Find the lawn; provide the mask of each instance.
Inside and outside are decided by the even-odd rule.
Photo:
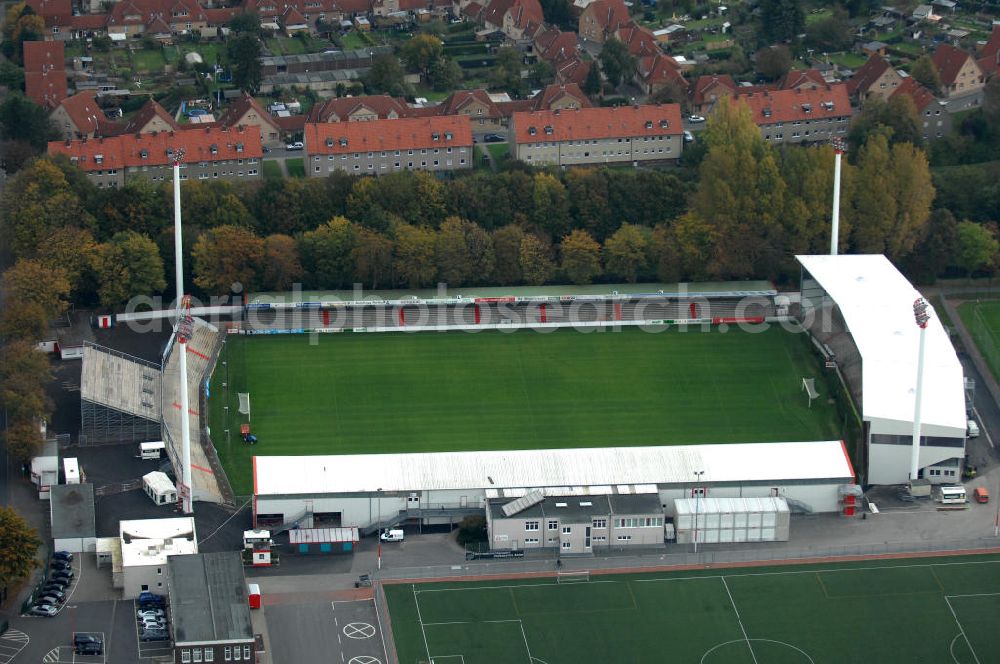
[[[136,71],[157,73],[162,71],[165,63],[164,55],[161,49],[148,50],[144,49],[132,52],[132,59],[133,67]]]
[[[365,40],[359,32],[355,31],[352,31],[338,38],[339,43],[343,49],[362,49],[369,46],[369,42]]]
[[[262,161],[263,175],[266,178],[281,178],[283,177],[281,169],[276,160],[270,159],[266,159]]]
[[[831,54],[828,57],[829,61],[850,69],[855,69],[861,67],[868,59],[864,56],[859,54],[847,52]]]
[[[650,575],[591,575],[590,580],[558,584],[552,579],[513,579],[489,582],[384,585],[395,644],[400,663],[469,664],[604,664],[609,662],[635,664],[838,664],[853,663],[918,664],[987,664],[1000,652],[1000,556],[971,556],[954,558],[877,561],[825,565],[691,571]]]
[[[285,160],[286,168],[289,176],[292,177],[305,178],[305,167],[304,158],[298,157],[300,158],[289,158]]]
[[[494,143],[492,144],[488,144],[487,147],[497,165],[510,154],[510,145],[507,143]]]
[[[568,328],[550,332],[402,333],[320,335],[316,344],[303,335],[230,337],[211,383],[210,419],[213,438],[236,494],[249,494],[251,455],[371,453],[824,440],[841,438],[835,407],[826,401],[830,394],[806,336],[775,329],[760,332],[673,330],[653,333],[626,327],[619,331],[583,333]],[[235,435],[227,446],[222,430],[239,430],[238,392],[250,392],[253,429],[261,441],[253,448],[243,446]],[[801,390],[801,377],[816,376],[822,397],[809,408]]]
[[[961,318],[981,353],[986,360],[994,377],[1000,381],[1000,301],[966,302],[960,305],[958,309]]]

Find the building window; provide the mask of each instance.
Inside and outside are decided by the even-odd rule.
[[[232,648],[229,646],[225,646],[224,649],[224,660],[227,661],[231,661],[232,657]]]
[[[243,648],[244,659],[248,661],[250,660],[250,646],[248,645],[244,645]]]
[[[525,531],[539,531],[539,521],[525,521]]]
[[[563,526],[561,530],[562,534],[571,534],[572,532],[572,527],[570,526]]]
[[[193,662],[198,663],[202,662],[202,648],[194,648],[192,652],[193,656]]]
[[[233,646],[233,660],[236,661],[240,661],[241,659],[241,653],[240,646],[236,645],[237,646]]]
[[[632,537],[631,535],[619,535],[618,537],[617,535],[617,540],[621,542],[627,541],[631,541]]]
[[[214,647],[210,648],[204,648],[204,662],[214,662]]]
[[[539,542],[539,538],[525,538],[524,542],[526,543],[524,544],[538,544]]]
[[[186,664],[191,662],[191,652],[187,649],[183,649],[181,652],[181,662]]]
[[[559,525],[557,520],[549,520],[547,526],[548,530],[554,530],[558,529]]]
[[[603,519],[594,519],[592,523],[592,527],[595,528],[603,529],[607,527],[607,520],[602,518]]]
[[[571,542],[562,542],[561,544],[561,548],[564,549],[570,549],[572,545]]]

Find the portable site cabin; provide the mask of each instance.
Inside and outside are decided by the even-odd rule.
[[[67,458],[63,460],[64,476],[64,483],[68,485],[73,484],[78,484],[81,482],[81,478],[79,466],[77,458]]]
[[[170,480],[164,472],[154,471],[143,476],[143,490],[151,499],[155,504],[160,505],[172,504],[177,502],[177,491],[175,486]]]
[[[357,527],[331,527],[327,528],[313,528],[293,529],[289,531],[289,538],[292,549],[298,553],[305,554],[352,553],[359,541],[359,532]]]
[[[144,460],[159,460],[165,450],[165,445],[164,441],[152,441],[140,443],[140,458]]]
[[[697,543],[730,543],[784,541],[789,540],[789,526],[790,514],[786,499],[779,497],[757,498],[710,498],[680,499],[674,500],[674,508],[677,544],[693,543],[697,537]]]
[[[40,499],[48,499],[51,486],[59,484],[59,468],[58,445],[55,439],[48,439],[45,444],[40,454],[31,460],[31,474],[32,482],[36,485]]]

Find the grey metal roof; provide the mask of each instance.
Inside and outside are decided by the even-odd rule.
[[[392,52],[392,46],[378,46],[369,48],[334,52],[324,52],[320,53],[268,56],[260,57],[261,66],[281,66],[291,64],[307,64],[325,62],[347,61],[347,60],[368,58]]]
[[[509,499],[492,499],[488,502],[492,518],[497,519],[514,518],[518,519],[551,517],[558,518],[563,522],[582,522],[589,521],[594,517],[622,514],[634,515],[661,514],[663,510],[660,504],[658,494],[623,495],[619,494],[580,496],[551,496],[509,517],[505,515],[503,508]]]
[[[94,488],[92,484],[71,484],[69,485],[52,485],[50,496],[51,534],[53,539],[96,537],[96,530],[94,496]]]
[[[177,645],[232,641],[251,641],[253,637],[247,590],[242,561],[238,551],[174,556],[168,558],[168,585],[174,640]]]

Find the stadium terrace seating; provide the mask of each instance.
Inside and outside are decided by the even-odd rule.
[[[85,346],[81,372],[81,399],[153,421],[160,421],[160,406],[161,376],[159,368],[137,358],[89,344]]]

